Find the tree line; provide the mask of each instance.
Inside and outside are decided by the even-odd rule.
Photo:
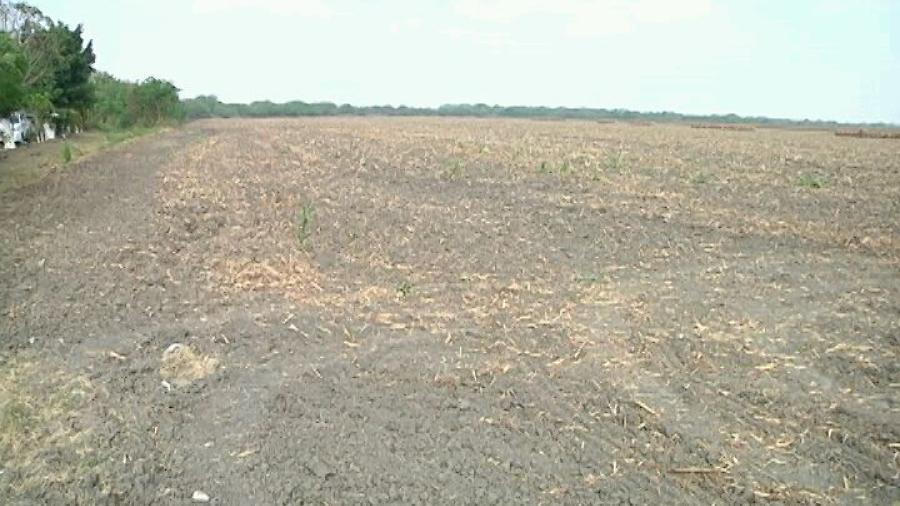
[[[151,126],[184,118],[178,95],[178,90],[171,82],[151,77],[139,82],[129,82],[94,70],[96,57],[92,41],[85,41],[82,24],[72,27],[46,16],[36,7],[20,2],[16,3],[0,0],[0,117],[5,117],[12,112],[22,110],[35,117],[39,123],[51,123],[61,132],[92,127],[109,128],[125,128],[133,126]]]
[[[186,118],[191,119],[205,118],[335,116],[430,116],[498,118],[571,119],[610,121],[694,122],[724,124],[749,124],[779,126],[829,128],[846,125],[833,121],[811,120],[797,120],[777,118],[740,116],[735,114],[711,115],[693,115],[666,111],[660,112],[641,112],[623,109],[511,106],[479,104],[449,104],[434,108],[423,108],[400,106],[355,106],[347,104],[339,105],[329,102],[308,103],[301,101],[278,103],[267,101],[258,101],[247,104],[237,103],[223,103],[215,95],[206,95],[182,101]],[[877,123],[859,126],[881,127],[890,125]]]

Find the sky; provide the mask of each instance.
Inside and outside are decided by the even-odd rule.
[[[151,76],[172,80],[186,97],[212,93],[227,102],[303,100],[372,105],[438,106],[447,102],[611,108],[705,114],[711,113],[832,120],[900,123],[900,0],[888,0],[276,0],[32,0],[47,15],[72,25],[81,23],[96,46],[97,68],[130,81]]]

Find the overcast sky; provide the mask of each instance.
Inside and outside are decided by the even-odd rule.
[[[213,93],[225,101],[294,100],[425,106],[464,102],[509,105],[579,106],[693,113],[730,113],[797,118],[900,122],[900,0],[890,0],[382,0],[34,0],[46,14],[71,24],[84,23],[87,35],[95,41],[98,68],[123,78],[136,79],[152,75],[174,81],[185,97]]]

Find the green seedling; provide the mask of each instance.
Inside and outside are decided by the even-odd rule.
[[[411,294],[413,289],[413,285],[408,281],[403,281],[397,288],[398,293],[403,297],[407,297]]]
[[[314,208],[310,205],[304,205],[298,212],[296,226],[296,237],[301,247],[305,245],[306,242],[312,233],[313,224],[315,212]]]

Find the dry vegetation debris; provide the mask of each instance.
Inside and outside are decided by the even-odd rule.
[[[115,250],[113,284],[150,287],[124,300],[151,330],[149,343],[100,369],[124,403],[180,425],[178,433],[155,435],[151,452],[190,443],[203,447],[213,429],[221,432],[222,454],[185,463],[255,483],[290,483],[266,498],[285,501],[343,502],[381,492],[400,502],[439,502],[451,496],[477,502],[505,502],[774,502],[806,504],[898,501],[900,280],[900,153],[894,141],[835,136],[825,131],[693,129],[686,126],[557,121],[389,118],[320,118],[299,120],[211,121],[193,124],[203,138],[173,151],[154,188],[149,238],[136,234]],[[218,498],[243,497],[244,489],[211,490],[191,473],[163,470],[164,478]],[[17,322],[36,317],[34,300],[7,304]],[[366,478],[394,471],[395,496]],[[150,388],[170,411],[134,399]],[[186,387],[159,393],[159,374]],[[159,351],[175,340],[186,344],[167,354],[160,370]],[[161,324],[173,316],[187,328],[174,334]]]

